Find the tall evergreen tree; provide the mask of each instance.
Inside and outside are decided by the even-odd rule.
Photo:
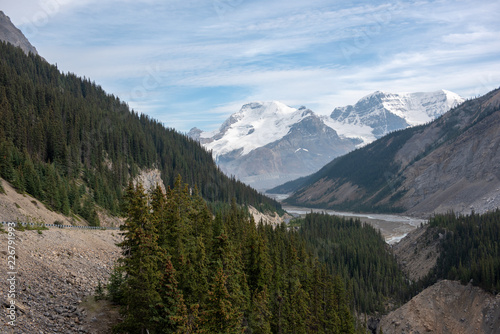
[[[213,282],[210,289],[207,305],[207,309],[205,312],[205,328],[209,333],[220,334],[228,334],[243,333],[244,329],[242,326],[242,318],[243,314],[238,310],[238,305],[234,305],[231,301],[231,296],[226,286],[227,284],[228,277],[224,272],[222,265],[220,265],[217,269]]]
[[[158,326],[155,307],[163,302],[159,292],[162,276],[162,269],[167,261],[166,253],[157,243],[158,236],[156,227],[153,223],[146,195],[143,187],[140,183],[135,189],[129,185],[127,196],[128,200],[128,218],[122,227],[124,239],[119,245],[122,249],[124,256],[121,261],[127,276],[124,288],[125,304],[121,309],[125,318],[119,329],[123,329],[129,332],[144,334]],[[165,284],[174,284],[173,277],[167,276]]]

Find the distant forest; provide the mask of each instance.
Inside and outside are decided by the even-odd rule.
[[[262,211],[267,210],[282,212],[280,204],[238,181],[223,174],[215,164],[210,153],[203,149],[200,144],[146,116],[130,110],[126,103],[103,91],[101,87],[85,78],[80,78],[73,74],[64,74],[41,58],[32,54],[27,56],[18,48],[6,43],[0,43],[0,157],[0,176],[14,185],[19,191],[28,193],[41,200],[52,209],[68,215],[72,213],[80,215],[93,225],[99,225],[96,209],[96,204],[114,215],[124,214],[121,204],[124,190],[130,178],[136,176],[141,169],[158,168],[165,186],[173,186],[175,178],[179,175],[194,188],[214,207],[221,203],[229,203],[233,197],[238,203],[253,205]]]
[[[348,295],[351,296],[352,308],[358,312],[372,314],[376,312],[384,313],[388,302],[395,304],[402,304],[411,298],[416,292],[415,288],[406,278],[380,232],[370,225],[363,223],[358,219],[348,218],[316,213],[311,213],[299,222],[301,226],[299,230],[299,234],[319,261],[325,264],[329,273],[333,275],[339,275],[347,284]]]

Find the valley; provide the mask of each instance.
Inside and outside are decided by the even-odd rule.
[[[40,56],[19,29],[0,10],[0,220],[37,223],[34,231],[20,226],[6,230],[0,225],[0,253],[4,260],[12,258],[17,262],[16,284],[0,283],[3,320],[10,316],[8,305],[16,303],[17,326],[0,323],[1,333],[261,333],[346,333],[350,334],[411,333],[500,333],[500,131],[500,88],[468,101],[454,92],[442,89],[428,92],[398,93],[375,91],[346,106],[331,105],[331,115],[319,114],[305,106],[294,107],[279,101],[242,102],[216,130],[208,132],[195,128],[183,134],[110,94],[90,79],[63,72]],[[43,228],[42,224],[72,225],[78,228]],[[4,296],[15,285],[16,295]],[[120,232],[105,229],[120,226]],[[78,230],[91,225],[95,230]],[[4,277],[13,273],[1,270]]]

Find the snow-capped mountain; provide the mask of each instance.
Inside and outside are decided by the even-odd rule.
[[[240,111],[230,116],[216,132],[204,132],[195,128],[190,131],[188,135],[198,140],[208,149],[212,151],[217,163],[226,174],[235,176],[240,180],[258,189],[265,190],[296,178],[313,173],[337,156],[352,150],[360,141],[356,139],[344,138],[339,137],[335,130],[324,123],[325,116],[321,117],[304,107],[298,109],[290,107],[280,102],[255,102],[244,105]]]
[[[464,101],[462,97],[452,92],[443,90],[432,92],[404,93],[388,93],[378,91],[362,98],[354,105],[335,108],[330,116],[329,125],[337,130],[339,134],[349,137],[356,137],[362,139],[366,144],[387,134],[393,131],[416,125],[427,123],[431,121]]]
[[[240,111],[230,116],[221,126],[218,131],[200,134],[200,139],[204,142],[204,146],[208,149],[213,151],[215,157],[222,156],[231,152],[238,151],[241,156],[245,155],[257,148],[264,146],[277,140],[285,136],[293,125],[310,116],[310,113],[295,109],[277,101],[271,102],[256,102],[245,104]]]
[[[246,104],[237,112],[231,115],[216,131],[208,132],[193,128],[188,135],[203,144],[207,149],[212,151],[218,165],[226,174],[234,176],[257,189],[266,190],[293,179],[314,173],[336,157],[344,154],[358,147],[369,143],[390,132],[411,126],[429,122],[463,101],[461,97],[447,90],[430,93],[411,93],[397,94],[376,92],[361,99],[353,106],[335,108],[330,117],[318,115],[303,106],[297,109],[276,101],[270,102],[255,102]]]

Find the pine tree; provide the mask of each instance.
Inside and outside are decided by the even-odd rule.
[[[250,314],[250,325],[253,333],[260,334],[268,334],[272,333],[270,321],[272,314],[269,308],[269,299],[267,286],[264,286],[260,292],[255,292],[252,301],[252,308]]]
[[[6,181],[11,182],[14,180],[15,171],[12,162],[13,157],[12,154],[12,150],[11,145],[6,142],[0,142],[0,176],[6,180]]]
[[[339,328],[339,333],[354,333],[354,320],[350,311],[348,300],[347,301],[346,296],[344,284],[340,276],[336,275],[333,282],[333,292],[336,298],[336,305],[334,305],[337,314],[340,321]]]

